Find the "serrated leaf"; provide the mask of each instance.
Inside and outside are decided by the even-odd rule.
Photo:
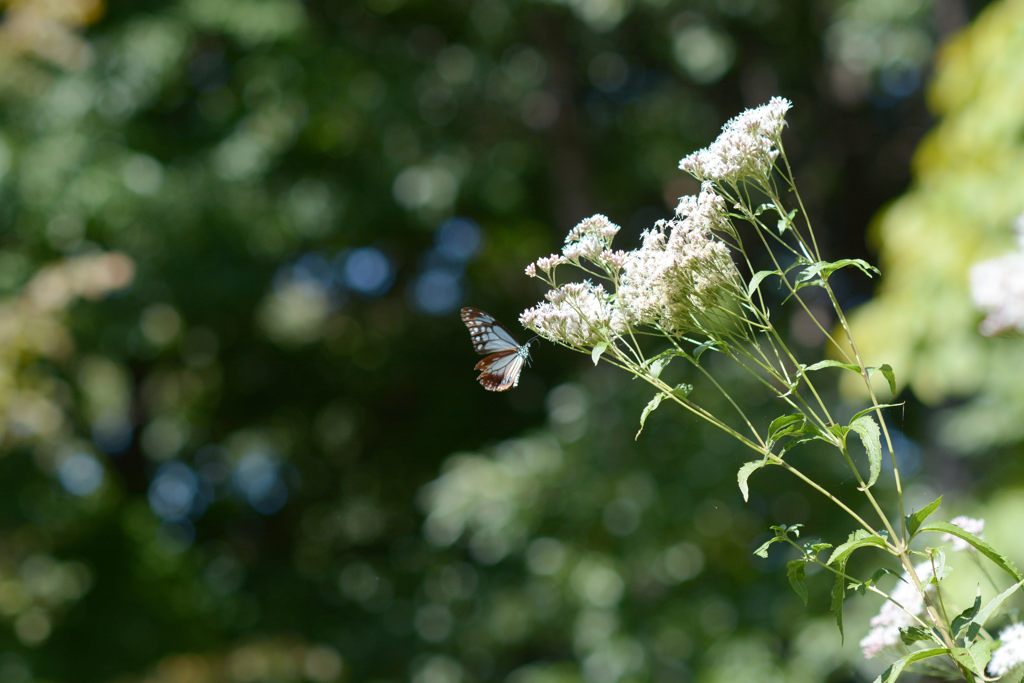
[[[753,275],[747,287],[747,296],[748,298],[752,297],[754,292],[757,291],[763,280],[769,276],[774,275],[779,275],[781,278],[781,273],[776,270],[762,270]]]
[[[768,550],[771,545],[782,540],[780,537],[776,536],[761,544],[753,553],[755,555],[763,559],[767,559],[768,555]]]
[[[912,513],[906,516],[906,523],[907,529],[911,537],[915,535],[927,517],[937,510],[940,506],[942,501],[941,495],[919,510]]]
[[[781,236],[792,224],[794,217],[796,216],[797,210],[793,209],[785,215],[780,217],[776,226]]]
[[[976,637],[977,633],[1010,596],[1024,585],[1024,580],[1021,580],[990,600],[978,613],[973,619],[967,630],[968,637],[972,639]]]
[[[985,541],[959,527],[946,522],[933,522],[920,528],[920,532],[946,533],[958,537],[972,546],[1000,568],[1005,571],[1017,581],[1024,580],[1024,576],[1011,560],[997,551]]]
[[[949,654],[949,648],[941,647],[943,648],[932,648],[913,652],[901,658],[895,662],[878,676],[873,683],[894,683],[908,665],[931,658]]]
[[[931,633],[930,631],[919,626],[912,626],[904,629],[900,629],[900,637],[902,642],[906,645],[910,645],[916,642],[931,639]]]
[[[803,559],[798,559],[787,562],[787,577],[791,586],[794,591],[801,599],[804,605],[807,606],[809,598],[805,580],[806,564]]]
[[[594,346],[591,353],[591,358],[595,366],[597,365],[602,354],[606,351],[609,346],[607,342],[600,342]]]
[[[775,464],[766,459],[762,459],[748,462],[741,466],[737,473],[737,482],[745,503],[749,498],[748,478],[756,471],[768,465]]]
[[[808,366],[802,367],[803,371],[808,372],[815,371],[827,368],[839,368],[851,371],[857,374],[860,374],[860,366],[855,364],[841,362],[833,360],[823,360]]]
[[[850,534],[847,541],[835,548],[825,564],[834,565],[837,571],[831,594],[830,609],[833,613],[842,639],[844,635],[843,624],[843,605],[845,598],[846,587],[844,577],[846,565],[851,554],[860,547],[871,546],[885,548],[886,544],[883,538],[861,529]]]
[[[984,677],[985,673],[985,669],[991,657],[992,649],[998,645],[995,641],[978,641],[966,647],[954,647],[950,652],[953,659],[979,677]]]
[[[897,392],[895,375],[892,367],[888,364],[883,364],[876,369],[881,372],[887,381],[892,395],[896,396]]]
[[[699,344],[695,347],[692,353],[692,356],[695,362],[698,361],[705,351],[710,350],[717,350],[716,347],[717,342],[713,340],[709,340]]]
[[[642,412],[640,420],[640,427],[635,436],[635,440],[637,441],[644,428],[647,419],[650,414],[659,407],[665,396],[666,395],[660,392],[654,396],[645,407]]]
[[[649,365],[647,374],[650,377],[655,379],[659,377],[664,368],[668,366],[672,359],[672,356],[668,355],[664,355],[652,359]]]
[[[693,385],[685,383],[680,383],[674,386],[671,393],[680,398],[686,398],[692,393],[693,389]]]
[[[851,422],[867,414],[874,413],[877,409],[881,409],[895,407],[901,407],[905,405],[905,402],[900,402],[898,403],[873,405],[863,409],[854,414],[851,418]]]
[[[849,426],[850,430],[857,433],[868,457],[869,469],[869,477],[863,488],[868,490],[876,482],[881,470],[881,452],[880,431],[878,425],[870,415],[864,415],[851,422]]]
[[[845,562],[854,551],[860,548],[871,546],[886,549],[886,543],[885,539],[878,535],[869,532],[863,529],[858,529],[850,534],[847,541],[835,548],[825,563],[831,565],[840,561]]]
[[[951,629],[953,633],[958,638],[962,635],[961,631],[965,629],[972,622],[979,612],[981,607],[981,602],[980,585],[979,587],[973,604],[954,618],[951,624]]]
[[[853,266],[857,268],[870,278],[881,272],[878,269],[865,261],[861,259],[841,259],[833,262],[823,261],[819,261],[808,265],[797,278],[797,283],[806,283],[817,277],[821,280],[826,280],[836,271],[846,267]]]

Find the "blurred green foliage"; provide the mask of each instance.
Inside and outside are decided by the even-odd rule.
[[[1024,64],[1017,56],[1024,47],[1024,3],[1011,1],[995,3],[967,30],[943,47],[929,100],[940,121],[920,145],[914,160],[914,182],[909,192],[884,210],[873,227],[885,276],[876,298],[854,315],[855,330],[870,355],[891,361],[899,378],[930,405],[963,398],[970,399],[947,412],[940,428],[942,441],[973,452],[1024,440],[1024,425],[1019,418],[1024,408],[1024,390],[1014,369],[1024,364],[1024,343],[1018,338],[985,338],[977,332],[981,316],[971,301],[967,272],[973,264],[1011,250],[1014,243],[1013,223],[1024,211]]]
[[[917,90],[936,39],[972,11],[971,3],[703,0],[681,7],[655,0],[407,1],[191,0],[123,3],[26,1],[0,4],[0,406],[3,410],[0,511],[0,681],[201,683],[218,681],[675,681],[856,679],[830,628],[786,593],[779,566],[750,557],[769,522],[803,522],[824,532],[834,520],[811,515],[813,501],[767,474],[747,507],[739,501],[732,447],[661,410],[635,446],[636,416],[647,397],[625,381],[600,375],[573,383],[578,366],[544,349],[515,393],[486,396],[472,380],[473,356],[454,312],[463,302],[486,307],[508,322],[537,295],[519,271],[583,215],[604,211],[635,235],[690,189],[674,169],[681,154],[707,143],[726,116],[779,92],[797,102],[790,147],[830,253],[863,256],[861,225],[905,180],[905,160],[926,121]],[[796,342],[810,348],[820,340],[793,320]],[[865,295],[852,281],[838,284],[851,301]]]

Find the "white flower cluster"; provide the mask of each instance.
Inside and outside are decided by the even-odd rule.
[[[957,526],[975,536],[981,537],[984,529],[985,523],[984,519],[977,519],[964,516],[959,516],[949,521],[952,525]],[[943,540],[950,543],[953,550],[961,551],[973,549],[967,542],[951,534],[943,534]]]
[[[620,228],[600,214],[584,220],[569,232],[561,253],[539,259],[525,268],[528,275],[546,280],[554,288],[546,294],[546,300],[522,313],[520,322],[547,339],[577,347],[588,347],[602,341],[611,341],[635,327],[658,326],[672,333],[699,331],[710,333],[731,331],[735,328],[743,285],[728,248],[714,233],[732,231],[724,199],[706,183],[697,197],[682,197],[674,219],[660,222],[644,233],[641,248],[627,252],[611,250],[612,241]],[[613,293],[590,281],[556,286],[554,273],[558,266],[570,263],[592,274],[601,274],[615,288]]]
[[[697,331],[724,334],[736,327],[736,316],[741,288],[739,275],[727,246],[715,236],[713,230],[723,230],[728,223],[724,210],[724,201],[707,186],[699,197],[685,197],[680,203],[680,212],[674,220],[660,222],[644,234],[642,249],[627,253],[617,297],[631,325],[655,325],[675,334]]]
[[[785,122],[785,115],[793,105],[787,98],[773,97],[768,103],[745,111],[727,122],[716,140],[709,146],[691,154],[681,160],[678,167],[699,179],[732,184],[747,178],[762,179],[768,176],[779,153],[780,138]]]
[[[993,335],[1012,330],[1024,333],[1024,214],[1015,221],[1019,247],[1018,251],[1001,257],[976,264],[970,271],[970,288],[975,305],[985,313],[986,317],[980,325],[981,332],[986,335]]]
[[[612,303],[611,297],[600,284],[585,281],[568,283],[546,293],[546,300],[521,313],[520,320],[522,325],[549,340],[575,347],[590,347],[602,341],[616,338],[625,332],[625,321],[619,311]]]
[[[871,659],[886,649],[898,645],[901,641],[900,631],[916,624],[914,618],[925,610],[924,599],[912,583],[908,574],[904,573],[900,582],[890,594],[891,599],[885,602],[876,616],[871,619],[871,629],[859,644],[865,658]],[[929,594],[935,587],[931,582],[933,571],[931,561],[925,561],[915,566],[915,572]]]
[[[994,651],[987,668],[988,673],[992,676],[1001,677],[1020,667],[1024,662],[1024,624],[1017,623],[1004,628],[999,635],[1000,646]]]

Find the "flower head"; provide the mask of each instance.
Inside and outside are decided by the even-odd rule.
[[[597,214],[582,221],[572,228],[566,238],[562,251],[563,256],[570,262],[578,263],[582,259],[598,262],[602,253],[610,248],[612,240],[619,231],[620,227],[611,222],[605,215]]]
[[[999,635],[1000,646],[994,651],[987,668],[988,673],[993,676],[1002,677],[1024,664],[1024,624],[1017,623],[1004,628]]]
[[[751,177],[760,178],[767,177],[779,153],[780,138],[785,122],[785,115],[792,106],[790,100],[774,96],[768,103],[746,110],[727,122],[716,140],[706,148],[697,151],[682,159],[679,165],[681,169],[701,180],[732,183]]]
[[[625,320],[611,301],[611,297],[601,285],[587,281],[568,283],[548,292],[544,301],[520,314],[520,323],[546,339],[578,348],[590,347],[602,341],[607,341],[619,336],[625,331]]]
[[[727,247],[712,231],[726,229],[724,200],[706,186],[699,196],[682,198],[676,219],[659,222],[644,234],[642,247],[626,254],[616,298],[627,320],[633,325],[657,325],[672,333],[700,331],[714,335],[730,333],[736,329],[736,313],[740,299],[740,277]]]
[[[873,658],[886,649],[898,645],[901,641],[900,631],[915,624],[914,616],[919,615],[924,609],[924,599],[911,582],[908,574],[904,573],[900,582],[890,594],[891,599],[885,602],[876,616],[870,620],[871,629],[859,643],[865,658]],[[914,566],[914,570],[924,586],[927,593],[933,591],[935,586],[931,582],[933,570],[930,560]]]

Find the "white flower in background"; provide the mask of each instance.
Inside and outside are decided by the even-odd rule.
[[[626,329],[625,321],[618,309],[612,305],[610,296],[601,285],[587,281],[568,283],[546,293],[546,300],[523,312],[519,317],[522,325],[548,340],[579,348],[590,347],[602,341],[609,341],[621,335]]]
[[[726,123],[717,139],[709,146],[691,154],[681,160],[679,166],[683,170],[701,180],[732,183],[751,177],[756,179],[767,178],[779,153],[780,138],[785,122],[785,115],[793,105],[787,98],[773,97],[768,103],[743,112]]]
[[[950,521],[951,524],[959,527],[971,534],[975,536],[981,537],[986,522],[982,519],[977,519],[964,516],[958,516]],[[952,550],[961,551],[970,549],[973,547],[965,541],[951,534],[944,534],[943,539],[951,544]]]
[[[970,273],[970,284],[972,297],[976,306],[987,315],[980,325],[981,332],[986,335],[993,335],[1012,330],[1024,333],[1024,213],[1017,219],[1015,227],[1017,233],[1020,250],[1004,256],[979,263],[972,267]]]
[[[916,624],[913,616],[921,614],[924,610],[924,599],[912,583],[908,574],[904,573],[900,581],[890,594],[891,600],[887,600],[882,606],[879,612],[870,622],[871,629],[859,643],[865,658],[871,659],[886,649],[898,645],[901,641],[900,631]],[[929,594],[936,587],[931,582],[933,571],[930,560],[914,566],[915,572]]]
[[[1024,664],[1024,624],[1017,623],[1004,628],[999,635],[1000,646],[994,651],[987,668],[988,673],[993,676],[1002,677]]]

